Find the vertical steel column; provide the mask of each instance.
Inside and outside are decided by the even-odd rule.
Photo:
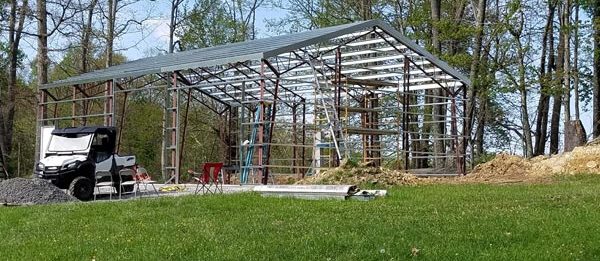
[[[114,126],[113,127],[116,125],[116,111],[115,113],[116,107],[116,99],[115,90],[114,88],[116,84],[116,80],[114,79],[112,79],[111,87],[111,91],[110,95],[111,99],[111,119],[110,126]]]
[[[76,112],[76,105],[77,93],[77,89],[75,85],[73,86],[72,87],[72,96],[71,113],[73,118],[72,119],[71,126],[74,127],[76,126],[76,118],[75,120]]]
[[[46,103],[47,101],[47,96],[45,92],[41,90],[38,90],[38,101],[36,121],[36,136],[35,157],[34,164],[33,168],[35,169],[35,162],[39,161],[40,156],[41,136],[41,128],[46,125],[47,107]]]
[[[340,115],[341,97],[341,88],[342,84],[341,77],[342,79],[341,72],[341,51],[339,47],[336,49],[335,64],[335,80],[336,84],[334,84],[335,88],[336,102],[336,112],[338,116],[338,119],[340,119]]]
[[[298,177],[299,172],[297,158],[298,157],[297,152],[297,114],[297,104],[295,104],[291,107],[292,117],[292,145],[293,143],[292,150],[292,165],[293,173]]]
[[[245,119],[245,108],[244,104],[245,100],[245,96],[246,82],[242,82],[241,87],[241,101],[242,103],[239,110],[239,136],[238,134],[239,143],[238,164],[238,172],[241,184],[241,177],[244,166],[244,157],[245,159],[244,148],[244,144],[243,146],[246,136],[247,138],[244,127]]]
[[[398,132],[396,136],[396,143],[397,148],[396,157],[396,164],[395,168],[400,168],[401,151],[402,151],[401,137],[400,133],[401,133],[403,126],[402,124],[403,120],[401,118],[401,114],[399,111],[396,115],[396,117]],[[400,110],[400,108],[404,108],[403,102],[401,99],[401,88],[399,80],[398,82],[397,91],[396,95],[398,110]]]
[[[124,127],[125,116],[126,112],[126,108],[128,96],[128,92],[124,92],[123,102],[121,110],[121,114],[120,116],[118,133],[117,148],[117,154],[120,150],[120,148],[122,137],[122,131]]]
[[[178,97],[179,92],[177,80],[177,75],[174,71],[172,75],[171,102],[172,102],[171,115],[172,119],[171,120],[172,127],[171,138],[171,163],[173,168],[172,173],[174,180],[174,184],[179,184],[179,163],[178,159],[179,157],[178,130],[179,124],[178,113],[179,101]]]
[[[462,141],[462,149],[461,153],[462,157],[460,162],[462,165],[459,173],[463,175],[466,175],[466,158],[467,156],[466,151],[468,144],[469,141],[471,137],[471,132],[467,133],[467,121],[471,121],[466,114],[467,108],[466,102],[465,102],[467,98],[467,86],[466,86],[462,89],[463,99],[462,103],[463,111],[463,117],[462,115],[463,123],[463,130],[461,139]],[[455,96],[455,100],[458,96],[456,93]],[[472,159],[471,162],[473,162]]]
[[[456,157],[456,163],[457,173],[462,173],[462,164],[460,163],[461,159],[461,152],[459,148],[460,146],[458,141],[457,124],[457,117],[456,119],[457,112],[456,99],[452,97],[451,102],[451,132],[453,144],[454,149]]]
[[[268,181],[269,169],[268,165],[270,165],[271,148],[272,138],[273,136],[276,117],[277,107],[276,109],[277,104],[279,84],[279,78],[277,78],[275,82],[275,89],[273,95],[273,102],[271,105],[272,107],[269,121],[269,133],[267,139],[267,144],[265,154],[266,152],[266,159],[265,164],[268,166],[265,169],[263,179],[263,184],[265,184],[266,185]]]
[[[114,103],[114,92],[113,88],[114,80],[110,80],[106,82],[104,94],[106,98],[104,106],[104,125],[107,126],[113,126],[114,106],[113,101]]]
[[[89,105],[91,101],[89,100],[83,100],[81,103],[82,109],[82,113],[83,115],[87,115],[89,110],[90,105]],[[81,119],[81,123],[83,126],[87,126],[87,117],[85,117]],[[80,86],[81,88],[82,94],[84,93],[83,90],[85,90],[85,84],[81,84],[84,86]]]
[[[258,142],[258,171],[259,177],[262,177],[263,184],[267,185],[267,177],[263,176],[266,174],[263,170],[264,136],[264,119],[265,105],[264,101],[265,83],[265,61],[263,60],[260,67],[260,88],[259,115]]]
[[[410,65],[408,57],[404,56],[403,77],[403,120],[402,124],[403,132],[403,139],[404,161],[404,170],[408,172],[409,166],[409,149],[410,151],[409,142],[408,122],[409,120],[408,114],[409,106],[409,98],[408,94],[410,81],[409,82],[410,73],[409,75],[410,69]]]
[[[228,144],[228,158],[226,159],[226,163],[230,168],[234,163],[237,156],[238,156],[236,148],[237,145],[242,145],[239,141],[241,137],[241,134],[237,128],[239,120],[238,112],[238,108],[233,106],[229,108],[229,114],[228,125],[229,129]],[[226,171],[227,176],[223,179],[225,179],[225,184],[231,184],[231,175],[233,171],[231,168]]]
[[[368,162],[371,157],[370,144],[370,135],[365,133],[366,134],[362,134],[363,158],[363,162]],[[361,127],[365,129],[370,128],[370,114],[368,110],[364,110],[361,114]],[[365,92],[364,91],[363,99],[361,103],[361,107],[366,109],[369,108],[369,100],[370,94]]]
[[[192,89],[188,89],[187,93],[185,110],[183,124],[183,128],[181,132],[181,143],[179,148],[178,163],[177,162],[178,169],[178,173],[181,173],[181,168],[180,170],[183,160],[184,154],[184,150],[186,134],[188,122],[188,118],[189,108],[191,100]]]
[[[371,154],[372,160],[377,168],[381,165],[381,159],[380,136],[377,134],[370,134],[371,144],[371,148],[370,146]],[[374,109],[379,107],[379,97],[377,93],[373,93],[370,102],[370,108],[372,109],[370,119],[371,129],[379,129],[379,113]]]
[[[59,120],[57,119],[56,118],[58,118],[58,103],[55,103],[54,106],[53,110],[53,114],[52,118],[55,118],[54,120],[54,124],[57,128],[59,125]]]
[[[334,79],[336,83],[334,84],[335,108],[336,117],[339,121],[337,123],[341,128],[334,133],[337,141],[346,142],[345,140],[341,139],[342,135],[342,128],[343,128],[341,119],[340,115],[341,97],[341,85],[342,87],[341,78],[341,52],[340,47],[336,48],[334,72],[335,74]],[[331,159],[333,162],[333,166],[336,167],[340,165],[340,161],[341,159],[337,154],[331,153],[332,156]],[[347,151],[344,151],[345,156],[346,155]]]
[[[306,131],[306,100],[302,98],[302,137],[302,145],[303,145],[301,149],[302,161],[301,160],[303,168],[306,164]],[[304,172],[303,170],[301,175],[303,179],[305,176],[305,171]]]

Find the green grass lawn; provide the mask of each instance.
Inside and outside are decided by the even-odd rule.
[[[118,259],[139,260],[343,260],[440,259],[463,260],[472,259],[505,260],[600,260],[600,176],[565,177],[551,184],[469,185],[436,184],[391,189],[387,198],[368,202],[350,201],[315,201],[291,199],[265,198],[252,194],[223,195],[202,197],[196,196],[176,198],[146,199],[126,202],[92,203],[23,207],[0,207],[0,260],[114,260]]]

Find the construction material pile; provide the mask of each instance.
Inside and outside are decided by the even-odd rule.
[[[4,204],[13,205],[33,205],[46,204],[59,203],[71,201],[76,201],[77,199],[67,194],[46,180],[35,179],[13,178],[0,182],[0,205]]]
[[[382,168],[365,166],[350,166],[347,164],[342,164],[342,166],[325,171],[313,176],[306,178],[295,184],[329,184],[333,185],[348,184],[368,184],[382,186],[413,185],[417,183],[417,177],[413,175],[400,171]]]
[[[588,146],[576,147],[573,151],[551,156],[540,156],[528,160],[519,156],[504,154],[499,154],[492,160],[483,164],[478,165],[471,173],[462,179],[467,180],[508,181],[529,181],[542,180],[556,174],[577,174],[581,173],[594,174],[600,174],[600,146],[596,145],[590,145]]]

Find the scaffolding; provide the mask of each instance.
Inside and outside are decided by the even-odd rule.
[[[219,134],[226,143],[226,152],[222,159],[231,175],[239,175],[241,182],[266,184],[273,175],[318,175],[322,170],[338,166],[344,157],[363,161],[373,165],[402,169],[420,175],[453,175],[465,173],[469,135],[465,133],[466,89],[470,83],[466,77],[429,53],[388,25],[377,19],[292,34],[158,56],[134,61],[40,86],[38,110],[38,126],[51,125],[57,126],[102,124],[122,127],[128,99],[137,92],[152,92],[159,96],[164,109],[163,121],[162,168],[167,182],[179,183],[187,125],[190,104],[200,104],[214,113],[225,123]]]

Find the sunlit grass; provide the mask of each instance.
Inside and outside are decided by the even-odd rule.
[[[548,184],[476,185],[458,185],[442,184],[395,188],[389,191],[388,197],[369,202],[347,201],[314,201],[290,199],[266,198],[251,194],[151,199],[108,203],[87,203],[43,206],[0,208],[0,260],[113,260],[117,259],[150,260],[216,260],[380,260],[416,258],[433,259],[545,260],[549,259],[580,260],[599,260],[600,253],[600,177],[582,176],[575,178],[560,178],[557,182]]]

